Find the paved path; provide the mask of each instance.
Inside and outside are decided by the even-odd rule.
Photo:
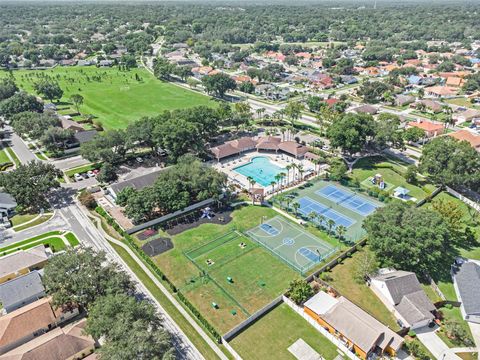
[[[480,324],[472,323],[473,322],[468,322],[474,341],[476,345],[477,349],[480,349]]]
[[[435,328],[424,327],[416,330],[417,338],[423,343],[436,359],[441,359],[442,354],[445,354],[449,349],[448,347],[435,332]]]
[[[17,134],[13,132],[12,128],[10,126],[6,126],[5,129],[10,135],[11,142],[11,146],[13,150],[19,159],[22,164],[24,164],[34,160],[39,160],[29,149],[22,139]]]

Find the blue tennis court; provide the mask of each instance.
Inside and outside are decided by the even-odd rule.
[[[280,232],[280,231],[269,224],[265,223],[264,223],[260,225],[260,228],[268,234],[272,236],[275,236],[279,234]]]
[[[336,202],[336,204],[358,213],[363,216],[367,216],[376,210],[377,205],[369,201],[363,197],[353,192],[342,189],[334,185],[330,184],[325,187],[318,190],[315,193],[331,201]]]
[[[319,262],[321,258],[321,256],[313,251],[305,247],[303,247],[298,250],[298,253],[303,256],[309,260],[313,262]]]
[[[346,216],[341,214],[334,210],[322,204],[315,201],[308,197],[303,197],[297,200],[300,206],[299,210],[303,215],[308,216],[312,211],[334,221],[335,222],[335,226],[342,225],[347,228],[353,225],[356,221]]]

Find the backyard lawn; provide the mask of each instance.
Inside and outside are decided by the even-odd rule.
[[[54,69],[39,71],[24,70],[14,71],[14,76],[19,87],[33,94],[33,83],[37,81],[43,76],[47,75],[57,80],[64,91],[64,95],[58,108],[59,112],[66,114],[76,113],[76,109],[69,103],[71,94],[81,94],[84,98],[84,104],[80,106],[80,113],[85,114],[91,114],[100,121],[105,129],[119,129],[124,128],[131,122],[145,116],[154,116],[166,110],[180,109],[200,105],[214,106],[215,102],[208,97],[182,88],[167,82],[161,82],[143,68],[133,69],[129,71],[121,71],[116,68],[98,68],[92,67],[58,67]],[[0,73],[0,78],[7,76],[6,72]]]
[[[341,294],[376,318],[378,320],[395,331],[399,330],[400,328],[394,317],[370,288],[363,282],[357,282],[354,278],[354,276],[361,252],[356,252],[352,257],[347,259],[341,264],[336,265],[328,274],[331,278],[327,282]]]
[[[335,358],[339,354],[335,345],[332,343],[305,320],[287,305],[283,303],[270,312],[234,338],[229,342],[243,359],[270,359],[281,360],[294,359],[294,356],[288,351],[288,347],[295,343],[298,339],[302,339],[320,354],[324,359],[331,360]]]
[[[406,165],[380,156],[374,156],[361,159],[354,165],[352,177],[357,179],[364,187],[372,186],[369,180],[377,174],[381,175],[387,186],[387,191],[393,191],[396,187],[400,186],[410,190],[409,195],[419,200],[423,199],[435,190],[435,186],[431,185],[420,179],[418,184],[415,185],[407,183],[403,175],[406,171]]]

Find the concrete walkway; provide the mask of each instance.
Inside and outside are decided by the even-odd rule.
[[[480,324],[469,322],[467,322],[470,328],[474,341],[476,345],[477,349],[480,349]]]
[[[425,346],[435,357],[437,359],[441,359],[443,354],[445,354],[449,351],[448,347],[435,332],[438,328],[431,328],[425,327],[416,330],[417,337]]]
[[[227,356],[222,351],[218,346],[204,331],[184,308],[152,273],[148,267],[139,259],[133,250],[122,242],[112,237],[104,231],[101,225],[100,220],[96,214],[96,226],[97,228],[107,240],[124,249],[135,261],[155,284],[191,325],[207,343],[221,360],[228,360]],[[186,335],[184,334],[175,322],[157,301],[157,305],[163,309],[164,316],[167,317],[170,322],[174,324],[183,335],[190,342]],[[194,348],[193,344],[190,345]]]

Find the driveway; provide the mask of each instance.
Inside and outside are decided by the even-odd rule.
[[[38,160],[34,154],[30,151],[28,147],[18,135],[14,133],[10,125],[5,127],[7,133],[9,134],[9,138],[11,139],[11,146],[13,150],[16,154],[22,164],[24,164],[34,160]]]
[[[439,327],[433,328],[424,327],[419,329],[415,331],[419,340],[423,343],[436,359],[441,359],[444,354],[448,352],[449,348],[438,336],[435,331]]]
[[[480,324],[472,323],[473,322],[468,322],[475,344],[478,349],[480,349]]]

